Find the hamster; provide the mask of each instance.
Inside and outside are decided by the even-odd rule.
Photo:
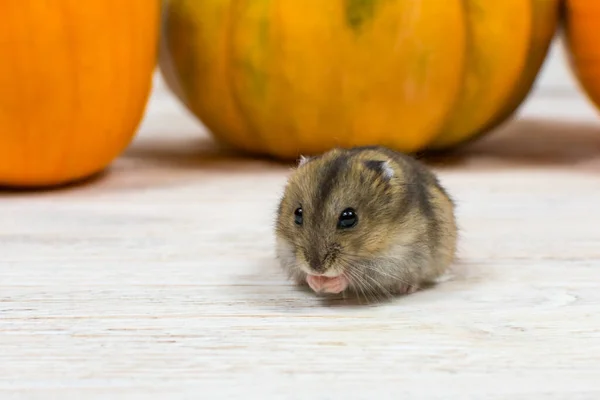
[[[315,157],[302,157],[288,180],[278,207],[275,225],[275,253],[280,265],[298,285],[308,285],[315,293],[324,294],[354,293],[369,300],[413,293],[443,275],[454,260],[456,252],[457,232],[454,202],[433,173],[411,156],[380,146],[337,148]]]

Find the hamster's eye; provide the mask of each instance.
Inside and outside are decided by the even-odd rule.
[[[302,225],[303,221],[303,211],[301,207],[299,208],[297,208],[294,212],[295,219],[295,223],[298,225]]]
[[[358,221],[358,217],[356,214],[355,210],[351,208],[346,208],[341,214],[338,221],[338,228],[343,229],[354,227],[357,223]]]

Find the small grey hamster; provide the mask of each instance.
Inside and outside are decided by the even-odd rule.
[[[448,269],[455,257],[457,237],[454,203],[434,174],[413,157],[379,146],[369,146],[346,149],[337,148],[312,158],[302,158],[286,184],[277,212],[275,227],[276,255],[281,266],[298,285],[308,284],[315,292],[334,294],[348,291],[371,299],[413,293],[425,284],[432,283]]]

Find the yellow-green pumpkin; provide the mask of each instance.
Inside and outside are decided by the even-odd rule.
[[[528,94],[546,54],[556,28],[559,0],[326,0],[165,0],[160,65],[166,82],[185,105],[218,139],[244,151],[287,159],[326,151],[336,146],[383,145],[405,152],[447,149],[488,131],[512,115]]]

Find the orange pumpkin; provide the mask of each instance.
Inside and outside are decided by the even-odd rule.
[[[450,148],[485,132],[507,119],[525,99],[538,73],[556,29],[559,0],[384,0],[270,0],[165,0],[160,68],[167,83],[187,108],[205,124],[216,138],[244,151],[284,158],[291,158],[323,152],[335,146],[384,145],[405,152]]]
[[[31,187],[63,184],[85,178],[102,170],[129,144],[143,115],[152,84],[152,77],[155,66],[160,20],[160,2],[145,0],[2,0],[0,4],[0,11],[3,21],[0,25],[0,136],[0,185]]]
[[[600,110],[600,2],[596,0],[565,0],[563,18],[563,36],[566,47],[569,64],[584,93],[595,106]]]

